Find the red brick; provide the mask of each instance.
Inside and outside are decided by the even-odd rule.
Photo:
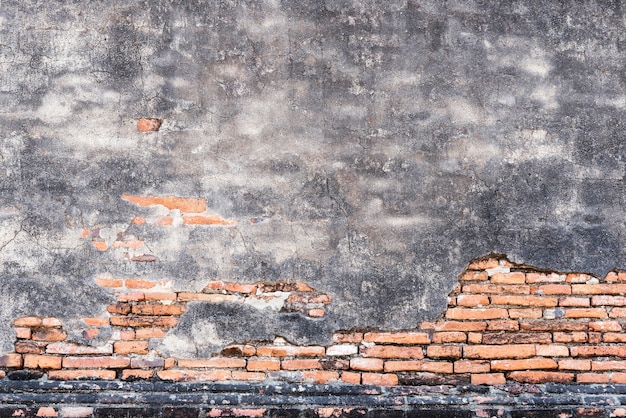
[[[132,313],[140,315],[182,315],[185,311],[185,305],[175,305],[147,304],[142,304],[140,305],[132,305]]]
[[[42,319],[42,326],[45,327],[55,328],[62,327],[62,324],[60,320],[56,318],[52,317],[47,317]]]
[[[416,371],[436,373],[453,373],[453,363],[448,362],[426,361],[407,360],[405,361],[386,361],[384,365],[384,371],[388,372],[407,371]]]
[[[465,343],[467,339],[466,333],[462,332],[435,332],[432,336],[432,342],[436,344],[449,343]]]
[[[141,118],[137,120],[137,130],[141,132],[157,132],[160,128],[162,123],[161,119],[153,118]]]
[[[118,303],[111,305],[107,306],[107,310],[109,313],[113,313],[122,315],[126,315],[130,313],[131,311],[131,305],[127,303]]]
[[[536,355],[543,357],[569,357],[569,347],[562,345],[536,345]]]
[[[592,296],[591,301],[592,305],[597,306],[626,306],[626,297],[622,296],[597,295],[599,296]]]
[[[584,322],[567,321],[555,320],[543,320],[539,321],[533,321],[521,322],[520,326],[521,330],[530,331],[584,331],[588,330],[588,323]]]
[[[82,345],[73,343],[61,342],[51,343],[46,346],[46,353],[51,354],[74,354],[78,355],[93,354],[112,354],[113,350],[111,345],[100,346],[96,346]]]
[[[550,344],[552,341],[552,335],[549,333],[539,333],[537,332],[533,333],[516,332],[512,333],[488,333],[483,335],[481,343],[490,345],[494,344]]]
[[[564,310],[564,318],[607,318],[607,313],[605,309],[601,308],[572,308]]]
[[[427,357],[439,359],[441,358],[448,359],[459,359],[462,355],[462,350],[461,346],[447,346],[431,345],[427,347]]]
[[[333,336],[333,342],[338,343],[357,343],[361,342],[363,338],[363,334],[361,333],[335,333]]]
[[[64,330],[55,328],[33,328],[31,336],[32,340],[39,341],[61,341],[66,340],[67,334]]]
[[[250,359],[247,363],[247,371],[275,371],[280,370],[280,361],[276,359]]]
[[[426,333],[398,332],[384,332],[382,333],[367,333],[363,336],[365,341],[378,343],[403,344],[430,344],[430,336]]]
[[[558,283],[565,282],[566,276],[555,273],[541,273],[531,272],[526,274],[526,283],[532,284],[537,283]]]
[[[484,331],[487,327],[487,322],[470,322],[448,321],[443,321],[441,322],[437,322],[433,324],[433,329],[436,331]]]
[[[126,279],[125,282],[126,287],[130,289],[149,289],[154,287],[158,284],[157,283],[152,281],[140,279]]]
[[[136,329],[135,334],[135,339],[139,339],[163,338],[167,334],[167,330],[162,328],[142,327]]]
[[[626,383],[626,373],[616,372],[615,373],[611,373],[610,382],[616,384],[622,384]]]
[[[161,205],[171,210],[176,209],[183,213],[202,213],[206,211],[206,199],[198,198],[186,198],[171,196],[162,197],[142,196],[122,195],[122,199],[123,199],[140,206],[148,206]]]
[[[482,374],[471,374],[471,385],[502,385],[506,384],[506,380],[503,373],[486,373]]]
[[[320,363],[318,359],[296,359],[292,360],[282,360],[281,365],[282,370],[297,370],[318,369],[322,369],[322,365]]]
[[[85,324],[89,326],[100,327],[109,325],[109,319],[107,318],[98,318],[88,317],[82,319]]]
[[[460,320],[475,320],[498,319],[505,319],[509,317],[507,309],[497,308],[476,308],[472,309],[460,308],[453,308],[447,310],[445,314],[446,318]]]
[[[142,316],[136,317],[116,316],[112,316],[110,319],[111,324],[115,326],[128,327],[175,327],[178,321],[177,317],[163,316]]]
[[[37,417],[58,417],[59,415],[57,411],[52,407],[39,407],[36,414]]]
[[[583,284],[585,283],[593,277],[591,276],[586,274],[576,273],[571,273],[566,275],[566,282],[571,283]]]
[[[553,332],[554,343],[583,343],[588,341],[588,334],[584,332]]]
[[[156,372],[158,377],[162,380],[169,381],[223,381],[232,380],[231,372],[227,370],[161,370]]]
[[[611,308],[610,315],[608,315],[612,318],[626,318],[626,308],[613,308],[612,310]]]
[[[626,334],[622,333],[604,333],[602,338],[604,343],[622,343],[626,342]]]
[[[561,383],[573,382],[575,374],[571,373],[558,372],[536,371],[514,371],[509,374],[509,379],[519,382],[536,384],[552,382]]]
[[[242,296],[237,295],[223,294],[207,294],[203,293],[183,292],[178,292],[178,300],[183,302],[192,301],[204,301],[213,303],[230,302],[242,302],[243,300]]]
[[[11,353],[0,356],[0,367],[15,368],[21,368],[22,366],[22,355],[14,353]]]
[[[336,383],[339,379],[339,373],[332,371],[302,371],[302,377],[304,381],[308,381],[320,384]]]
[[[386,346],[371,346],[367,347],[361,347],[361,354],[363,357],[386,358],[407,358],[420,359],[424,357],[423,350],[421,347],[408,347]]]
[[[177,294],[173,292],[145,292],[144,295],[144,299],[147,301],[173,301],[177,299]]]
[[[114,333],[111,339],[115,339],[123,341],[130,341],[135,339],[136,334],[134,330],[129,330],[123,329],[116,332],[120,335],[118,336]]]
[[[553,359],[539,358],[531,358],[533,359],[511,360],[495,360],[491,361],[491,371],[506,371],[521,370],[544,369],[557,369],[557,364]]]
[[[343,371],[341,374],[341,381],[344,383],[352,384],[356,385],[361,384],[361,375],[362,374],[353,372]]]
[[[242,371],[232,370],[232,379],[238,381],[263,381],[265,378],[265,373],[259,372],[254,372]]]
[[[487,281],[489,278],[487,272],[483,271],[473,271],[467,270],[469,271],[465,271],[459,278],[459,281]]]
[[[179,368],[246,368],[246,360],[244,359],[228,357],[212,357],[214,358],[202,359],[178,359],[177,363]]]
[[[121,380],[125,381],[127,380],[131,381],[140,380],[151,380],[154,376],[154,370],[143,370],[131,369],[127,369],[122,371]]]
[[[591,344],[600,344],[602,341],[602,333],[598,332],[589,332],[588,335],[588,343]]]
[[[607,374],[593,373],[580,373],[576,375],[576,382],[581,383],[599,383],[597,384],[609,383],[611,377]]]
[[[490,282],[496,284],[525,284],[525,274],[522,272],[511,272],[507,273],[497,272],[490,277]]]
[[[320,346],[262,346],[257,348],[257,356],[276,357],[294,356],[303,357],[309,357],[324,356],[325,352],[325,348]]]
[[[221,355],[225,356],[234,357],[248,357],[256,355],[256,347],[249,345],[233,344],[227,346],[222,350]]]
[[[558,361],[558,366],[559,370],[565,370],[586,371],[591,370],[591,361],[589,360],[565,359]]]
[[[495,331],[515,331],[519,330],[519,322],[512,320],[493,320],[488,322],[488,330]]]
[[[233,225],[237,222],[230,220],[226,220],[220,217],[215,215],[211,216],[204,216],[198,215],[196,216],[183,216],[183,223],[186,225]]]
[[[108,249],[108,245],[103,241],[91,241],[91,244],[99,251],[105,251]]]
[[[488,284],[467,284],[462,286],[462,293],[487,294],[496,294],[500,295],[513,294],[530,294],[530,286],[526,285],[510,285]]]
[[[571,285],[563,285],[551,284],[549,285],[543,285],[531,288],[531,293],[535,294],[552,295],[567,295],[571,294]]]
[[[527,358],[534,357],[536,353],[535,345],[486,345],[482,346],[464,346],[464,357],[470,359],[497,359],[520,358]]]
[[[572,290],[573,294],[594,295],[618,295],[626,293],[626,284],[572,284]]]
[[[379,359],[371,358],[352,358],[350,361],[350,368],[354,370],[365,371],[383,371],[383,360]]]
[[[27,369],[61,369],[62,359],[61,357],[41,355],[29,354],[24,355],[24,360],[23,367]]]
[[[21,339],[30,339],[31,337],[31,328],[25,327],[16,327],[12,329],[14,329],[16,336],[16,338]]]
[[[468,343],[471,344],[481,344],[482,342],[482,338],[483,334],[474,332],[469,332],[468,335]]]
[[[118,302],[124,302],[143,301],[145,298],[145,294],[142,292],[121,292],[119,293],[115,293],[115,296]]]
[[[558,305],[558,299],[553,297],[529,296],[501,296],[495,295],[491,297],[491,301],[492,305],[504,305],[525,306],[548,307],[553,307]]]
[[[459,360],[454,363],[454,373],[487,373],[491,370],[489,361],[481,361],[463,360]]]
[[[472,260],[468,268],[472,270],[481,270],[492,269],[500,265],[500,260],[496,258],[492,257],[485,257],[473,260]],[[506,260],[501,260],[505,263],[506,263]]]
[[[256,292],[257,288],[257,284],[253,284],[235,283],[229,282],[224,284],[224,289],[229,292],[241,293],[248,294],[252,294]]]
[[[590,305],[590,298],[580,297],[563,297],[559,298],[559,306],[572,307],[589,307]]]
[[[148,354],[148,341],[118,341],[114,343],[114,352],[118,354]]]
[[[574,357],[626,357],[626,346],[576,346],[570,348],[571,355]]]
[[[42,322],[41,318],[37,317],[24,317],[16,319],[12,322],[12,326],[19,327],[37,327],[41,326]]]
[[[596,371],[622,370],[626,370],[626,361],[591,361],[591,370]]]
[[[489,305],[489,298],[484,295],[471,295],[464,294],[456,296],[456,304],[459,306],[470,307],[481,306],[485,306]]]
[[[52,370],[47,373],[48,379],[53,380],[82,380],[86,379],[93,380],[112,380],[116,379],[116,372],[113,370],[95,370]]]
[[[365,385],[390,386],[398,385],[398,379],[397,375],[393,374],[364,373],[362,373],[362,384]]]
[[[509,309],[508,311],[511,319],[537,319],[542,317],[543,313],[542,309]]]
[[[130,365],[130,359],[126,357],[63,357],[63,368],[83,368],[87,369],[92,368],[128,368]]]
[[[45,351],[45,345],[37,343],[30,341],[17,341],[14,346],[16,353],[31,354],[43,354]]]
[[[82,331],[82,334],[83,338],[89,339],[93,339],[94,338],[100,333],[100,329],[98,328],[87,328]]]

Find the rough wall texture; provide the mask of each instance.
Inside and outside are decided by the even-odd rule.
[[[623,203],[624,198],[625,18],[622,1],[557,2],[502,1],[216,1],[156,1],[48,2],[3,0],[0,4],[0,188],[0,348],[5,354],[14,351],[13,319],[26,316],[59,318],[70,341],[98,346],[116,337],[115,326],[103,326],[96,335],[84,334],[84,318],[101,317],[115,298],[95,279],[160,283],[163,292],[198,294],[211,282],[274,287],[270,296],[191,304],[175,329],[152,347],[164,356],[207,357],[230,344],[283,338],[296,345],[330,345],[335,330],[409,330],[445,311],[447,294],[456,286],[458,274],[473,258],[494,252],[507,254],[512,261],[548,269],[594,273],[601,278],[614,267],[626,267]]]

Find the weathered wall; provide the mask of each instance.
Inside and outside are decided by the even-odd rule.
[[[278,300],[273,310],[258,304],[192,302],[176,330],[157,347],[165,355],[207,356],[230,343],[283,337],[296,344],[330,344],[333,331],[345,329],[410,329],[446,310],[446,297],[470,259],[493,252],[507,254],[512,260],[549,269],[590,272],[603,276],[610,268],[626,266],[623,210],[626,15],[621,1],[557,2],[446,1],[154,1],[48,2],[3,0],[0,4],[0,154],[2,161],[0,224],[0,349],[11,352],[16,337],[10,323],[19,316],[59,317],[73,341],[100,344],[112,338],[106,326],[95,336],[84,336],[82,318],[103,316],[113,297],[94,279],[162,281],[177,292],[198,292],[215,279],[239,284],[301,282],[333,301],[290,311]],[[158,132],[139,132],[136,119],[151,117],[164,120]],[[189,200],[142,200],[138,197],[183,197]],[[184,207],[193,198],[199,207]]]

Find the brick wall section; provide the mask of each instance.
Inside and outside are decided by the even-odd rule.
[[[289,292],[285,307],[313,317],[323,314],[324,305],[331,302],[330,296],[317,292],[304,283],[268,283],[242,284],[213,281],[201,292],[173,292],[168,283],[134,279],[100,278],[98,284],[111,290],[117,299],[100,318],[83,318],[86,338],[97,336],[100,327],[113,326],[112,340],[102,346],[81,345],[69,341],[60,321],[55,318],[23,317],[13,322],[16,335],[15,352],[0,357],[0,377],[27,379],[46,378],[54,380],[95,379],[113,380],[158,379],[168,381],[288,381],[374,385],[423,384],[459,384],[496,385],[515,382],[528,383],[626,383],[626,273],[611,272],[603,280],[584,274],[544,273],[513,264],[503,258],[488,258],[474,261],[460,277],[458,287],[450,294],[448,309],[438,320],[421,323],[416,329],[403,331],[336,332],[331,346],[294,346],[279,338],[271,343],[238,344],[227,347],[218,355],[206,359],[162,358],[149,350],[150,339],[164,337],[184,313],[186,302],[192,300],[211,302],[232,301],[244,303],[249,298],[270,298],[281,292]]]

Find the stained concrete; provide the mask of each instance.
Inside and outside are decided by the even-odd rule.
[[[441,312],[458,274],[472,258],[494,252],[507,254],[513,261],[551,269],[603,274],[615,267],[626,268],[623,204],[626,103],[626,20],[623,1],[356,1],[112,0],[89,2],[19,0],[0,3],[0,352],[12,349],[11,319],[24,315],[57,315],[70,325],[79,340],[80,316],[101,314],[112,295],[93,284],[97,274],[172,280],[178,290],[199,290],[211,278],[242,282],[299,280],[334,296],[325,319],[299,319],[283,333],[293,342],[327,342],[332,329],[366,328],[407,329]],[[228,227],[175,226],[159,229],[129,223],[142,209],[121,199],[121,194],[202,197],[213,213],[238,223]],[[205,324],[217,341],[233,341],[245,336],[274,339],[284,318],[226,305],[196,308],[172,336],[193,341],[193,324]],[[113,236],[120,232],[147,241],[157,263],[133,263],[112,252],[99,252],[81,235],[82,228]],[[163,118],[160,132],[138,133],[136,118]],[[198,343],[198,351],[219,345]]]

